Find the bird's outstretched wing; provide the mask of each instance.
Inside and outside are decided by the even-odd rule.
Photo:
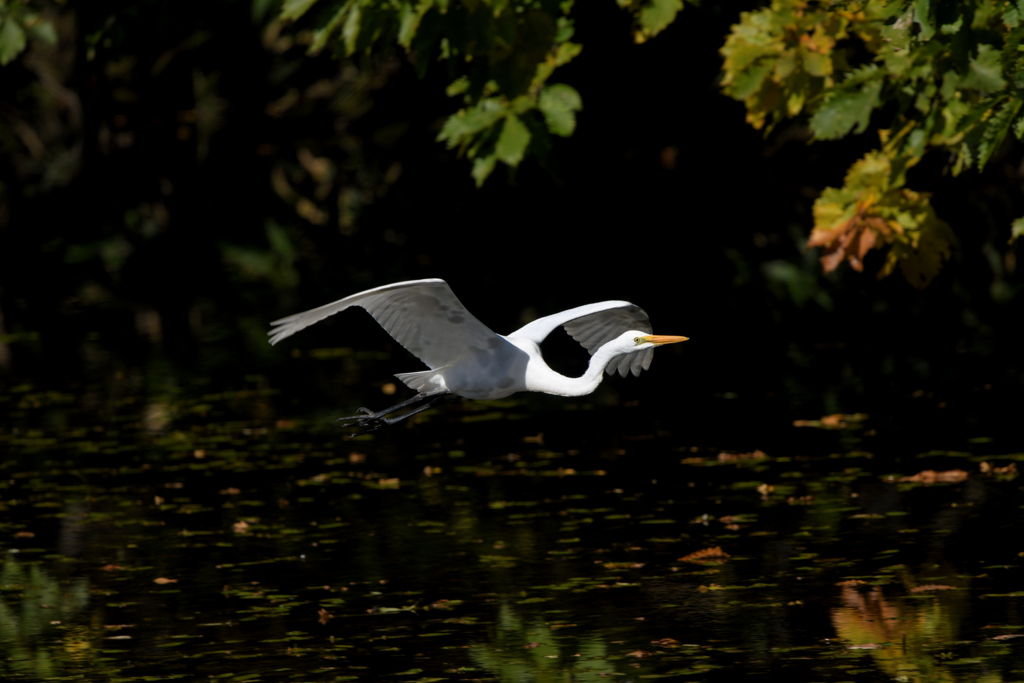
[[[564,326],[567,332],[593,355],[601,346],[629,330],[636,330],[650,334],[652,329],[648,316],[642,309],[626,301],[606,301],[581,306],[537,319],[507,336],[526,338],[539,344],[557,327]],[[649,348],[642,351],[621,356],[613,360],[606,368],[608,375],[617,372],[624,377],[631,371],[638,377],[640,372],[649,368],[653,355],[653,349]]]
[[[453,363],[474,348],[487,350],[502,344],[504,340],[473,316],[456,297],[446,282],[440,279],[423,279],[392,284],[364,291],[323,306],[274,321],[270,333],[270,343],[274,344],[313,324],[353,306],[358,306],[366,309],[393,338],[432,369],[437,369]]]

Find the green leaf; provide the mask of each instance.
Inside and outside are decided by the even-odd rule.
[[[576,123],[575,112],[582,108],[582,101],[578,92],[570,86],[565,84],[552,84],[541,91],[538,101],[538,106],[544,117],[548,130],[553,134],[565,137],[571,136],[574,131]]]
[[[521,162],[531,137],[529,130],[523,122],[513,114],[509,114],[505,119],[504,125],[497,141],[495,149],[498,159],[507,164],[514,167]]]
[[[983,168],[991,156],[1001,145],[1009,131],[1010,124],[1021,108],[1022,100],[1014,98],[1009,101],[984,123],[984,129],[978,149],[977,168]]]
[[[1011,229],[1011,236],[1009,241],[1010,245],[1024,234],[1024,217],[1014,219]]]
[[[461,76],[451,83],[446,89],[446,95],[453,97],[465,93],[468,89],[470,85],[469,77]]]
[[[914,19],[920,27],[920,31],[918,38],[923,41],[929,41],[934,35],[935,29],[929,17],[931,13],[931,0],[914,0]]]
[[[475,106],[462,110],[451,116],[446,120],[438,136],[437,141],[447,141],[449,149],[458,146],[465,146],[471,138],[492,127],[506,114],[507,110],[493,99],[485,99]]]
[[[472,176],[476,182],[477,187],[482,186],[493,170],[498,156],[494,152],[488,155],[475,158],[473,163]]]
[[[978,46],[978,57],[970,59],[970,64],[968,72],[961,82],[962,87],[974,89],[986,94],[1004,89],[1007,85],[1002,73],[1000,58],[1000,51],[990,45],[982,44]]]
[[[293,261],[295,257],[295,248],[283,227],[268,219],[265,228],[267,239],[273,251],[289,262]]]
[[[5,65],[9,63],[26,48],[26,38],[25,33],[21,26],[11,18],[7,17],[0,26],[0,65]]]
[[[57,32],[52,22],[44,20],[37,20],[30,25],[25,27],[31,37],[48,45],[56,45],[57,41]]]
[[[659,33],[675,20],[676,16],[683,8],[683,0],[651,0],[639,11],[639,22],[643,36],[647,38],[653,37]]]
[[[346,54],[353,55],[356,50],[361,21],[361,9],[359,3],[353,2],[351,9],[345,21],[342,31],[342,36],[345,46]]]
[[[309,54],[315,54],[320,52],[324,47],[330,37],[345,18],[345,16],[354,0],[350,0],[339,7],[328,23],[314,32],[312,42],[308,50]]]
[[[872,112],[879,104],[882,85],[882,73],[876,65],[864,68],[871,74],[858,74],[855,80],[853,76],[846,81],[862,80],[869,75],[878,75],[874,80],[867,80],[861,88],[853,90],[835,89],[834,94],[822,104],[811,118],[810,125],[815,137],[822,140],[841,138],[849,133],[856,127],[856,133],[862,133],[868,126]]]
[[[954,35],[959,32],[962,27],[964,18],[962,13],[955,22],[941,26],[940,30],[943,35]]]
[[[880,31],[881,37],[888,43],[892,50],[902,53],[906,51],[909,47],[912,39],[910,28],[912,24],[913,12],[913,8],[908,8],[905,13],[897,18],[893,21],[883,26]]]
[[[743,100],[757,93],[762,87],[766,79],[771,73],[775,67],[774,63],[766,59],[754,67],[737,73],[730,82],[724,86],[725,93],[736,99]]]
[[[917,239],[912,248],[900,243],[894,245],[893,252],[897,254],[902,272],[907,281],[915,288],[923,289],[938,275],[944,262],[951,258],[951,248],[955,238],[948,224],[937,216],[925,198],[923,211],[918,211],[914,217],[919,221]]]
[[[280,16],[284,20],[296,20],[305,14],[308,10],[317,0],[284,0]]]
[[[1011,4],[1004,10],[1002,22],[1012,29],[1017,27],[1020,22],[1020,14],[1017,8]]]
[[[433,6],[433,0],[421,0],[415,7],[411,4],[406,5],[402,11],[401,16],[399,29],[397,38],[400,45],[407,49],[411,47],[412,41],[419,27],[423,17]]]

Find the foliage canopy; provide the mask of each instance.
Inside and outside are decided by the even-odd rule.
[[[952,175],[984,167],[1011,132],[1022,138],[1024,0],[836,0],[773,0],[769,7],[742,13],[722,46],[722,92],[746,105],[748,124],[767,132],[783,120],[805,116],[814,139],[822,142],[865,132],[875,118],[882,146],[851,166],[843,188],[826,188],[814,206],[815,223],[808,245],[823,247],[822,264],[827,272],[846,259],[859,271],[869,249],[888,249],[879,277],[900,269],[912,285],[923,288],[935,277],[956,243],[951,229],[932,209],[929,194],[907,189],[906,173],[931,149],[950,154]],[[288,0],[282,12],[287,19],[308,18],[316,28],[311,50],[318,51],[335,39],[346,56],[390,42],[400,45],[421,72],[438,59],[447,61],[453,78],[447,94],[462,99],[462,107],[444,123],[438,139],[473,160],[473,178],[481,185],[499,162],[515,168],[529,152],[544,157],[550,146],[550,135],[571,136],[583,101],[572,85],[552,82],[553,72],[580,54],[581,45],[573,42],[572,0],[478,0],[470,3],[441,0],[346,0],[332,5],[324,0]],[[617,1],[635,16],[635,41],[645,42],[674,22],[683,6],[682,0]],[[1024,231],[1023,218],[1013,225],[1011,240]]]
[[[984,167],[1012,131],[1019,140],[1024,134],[1024,117],[1020,117],[1024,26],[1024,3],[1001,0],[875,0],[826,3],[801,0],[774,0],[769,8],[743,13],[723,47],[723,92],[746,104],[748,123],[767,130],[784,119],[806,114],[815,140],[830,140],[865,131],[874,115],[881,121],[881,147],[851,166],[843,188],[827,188],[814,205],[815,224],[808,246],[823,246],[822,264],[826,271],[834,269],[844,258],[860,271],[867,250],[890,246],[880,277],[891,273],[898,263],[912,285],[926,286],[949,257],[955,240],[949,226],[935,215],[928,194],[906,190],[906,172],[932,150],[944,151],[951,159],[947,170],[954,175]],[[1020,221],[1014,224],[1011,240],[1021,232]]]
[[[916,288],[929,284],[957,245],[952,229],[932,208],[930,194],[909,189],[907,174],[929,151],[949,158],[944,172],[955,176],[985,167],[1010,137],[1024,139],[1024,0],[774,0],[766,7],[741,14],[722,45],[721,92],[745,105],[747,123],[767,134],[787,119],[805,122],[814,141],[830,141],[865,132],[874,125],[880,145],[850,166],[842,188],[826,188],[815,202],[809,246],[820,247],[822,268],[830,272],[845,260],[859,272],[872,249],[884,251],[879,278],[899,269]],[[556,81],[555,72],[578,56],[584,47],[574,40],[574,0],[284,0],[279,15],[305,33],[310,54],[330,50],[343,57],[402,50],[420,75],[439,62],[449,71],[448,95],[459,102],[441,128],[437,140],[471,160],[473,180],[481,186],[500,163],[514,169],[529,155],[545,161],[555,137],[572,136],[584,101],[573,85]],[[53,43],[55,27],[26,0],[0,3],[0,64],[10,63],[32,40]],[[615,0],[634,19],[633,39],[640,44],[658,35],[679,18],[685,0]],[[1024,233],[1024,216],[1008,227],[1011,242]]]
[[[498,162],[515,168],[528,153],[544,158],[548,153],[551,136],[571,137],[583,102],[578,92],[568,84],[550,81],[555,70],[574,59],[583,47],[573,41],[573,0],[345,0],[333,3],[326,0],[285,0],[281,17],[311,24],[314,32],[309,52],[316,53],[332,45],[345,56],[400,46],[421,75],[436,61],[446,61],[452,79],[446,94],[460,99],[462,107],[447,119],[437,139],[472,160],[472,175],[479,187],[490,176]],[[636,42],[644,42],[670,25],[683,6],[683,0],[617,0],[620,7],[634,14]]]

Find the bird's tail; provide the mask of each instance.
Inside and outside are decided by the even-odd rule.
[[[446,391],[448,390],[441,372],[444,368],[417,372],[403,373],[398,373],[395,376],[410,388],[418,392],[423,392]]]

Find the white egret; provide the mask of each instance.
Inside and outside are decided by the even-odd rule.
[[[377,412],[361,407],[359,415],[339,419],[352,420],[368,432],[392,424],[457,396],[482,400],[499,399],[524,390],[566,396],[582,396],[595,391],[605,372],[638,375],[651,364],[654,347],[688,340],[682,336],[653,335],[647,313],[627,301],[607,301],[584,305],[535,320],[507,336],[498,335],[471,314],[442,279],[425,279],[395,283],[367,290],[325,305],[271,322],[270,343],[275,344],[311,325],[352,306],[363,307],[398,342],[427,365],[430,370],[396,374],[397,378],[419,393],[411,399]],[[563,376],[546,365],[538,345],[559,325],[592,354],[587,371],[577,378]],[[402,409],[410,409],[402,415],[393,416]]]

